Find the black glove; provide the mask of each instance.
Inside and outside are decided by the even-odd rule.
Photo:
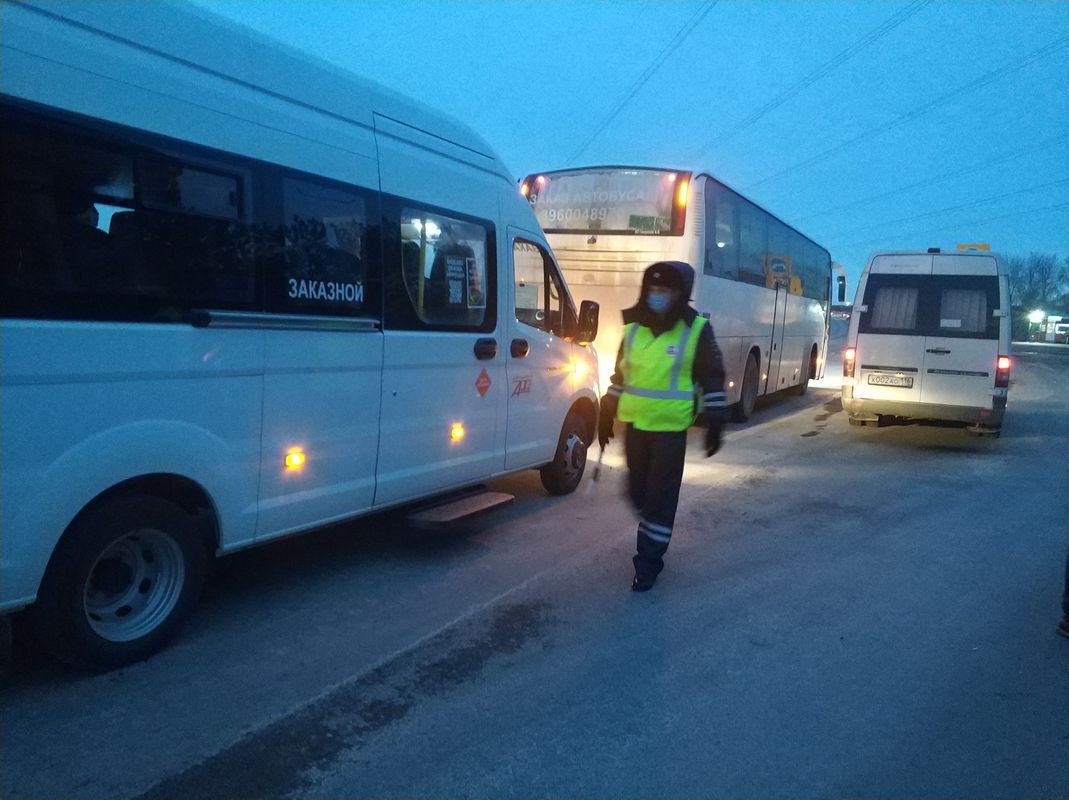
[[[616,396],[607,394],[601,400],[598,422],[598,443],[603,450],[614,437],[613,424],[617,408],[618,400]]]
[[[708,427],[706,432],[705,445],[706,457],[710,457],[716,453],[720,449],[722,441],[722,435],[723,421],[721,415],[708,415]]]

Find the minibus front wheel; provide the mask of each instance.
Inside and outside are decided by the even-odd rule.
[[[587,436],[589,436],[589,426],[580,412],[574,409],[568,413],[563,426],[554,460],[540,469],[540,477],[546,491],[553,495],[562,495],[571,493],[578,485],[583,475],[587,459]]]
[[[205,576],[207,556],[193,517],[177,505],[156,496],[124,495],[101,501],[76,519],[57,547],[45,575],[31,615],[37,637],[57,658],[75,666],[93,669],[108,669],[139,661],[157,652],[172,638],[197,601]]]

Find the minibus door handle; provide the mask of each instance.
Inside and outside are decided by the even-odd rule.
[[[512,340],[510,347],[510,352],[513,358],[522,358],[528,355],[530,348],[529,342],[526,339],[518,338]]]
[[[944,348],[930,348],[925,350],[928,353],[941,355],[950,354],[951,350]]]
[[[497,353],[497,344],[496,339],[490,338],[480,338],[475,342],[474,349],[474,353],[477,359],[482,360],[486,360],[493,359]]]

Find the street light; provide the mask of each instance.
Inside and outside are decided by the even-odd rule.
[[[1030,323],[1039,324],[1043,322],[1046,317],[1045,312],[1037,309],[1031,312],[1028,317]]]

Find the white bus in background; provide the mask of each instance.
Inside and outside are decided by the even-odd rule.
[[[507,472],[539,467],[548,492],[569,493],[581,478],[596,419],[595,306],[576,310],[536,220],[501,161],[479,136],[452,119],[190,6],[159,2],[117,7],[109,2],[0,3],[2,63],[0,201],[0,622],[24,606],[47,648],[71,663],[110,667],[143,658],[163,646],[195,603],[210,557],[351,517],[468,487]]]
[[[694,306],[710,319],[725,360],[727,400],[737,421],[750,417],[757,397],[785,389],[805,392],[809,379],[823,376],[828,337],[832,265],[828,251],[704,172],[624,166],[597,166],[532,174],[521,182],[521,192],[528,198],[571,287],[601,305],[599,364],[603,386],[611,374],[622,330],[620,311],[636,302],[644,268],[658,260],[680,260],[695,266]],[[845,295],[845,278],[838,279],[840,303]]]

